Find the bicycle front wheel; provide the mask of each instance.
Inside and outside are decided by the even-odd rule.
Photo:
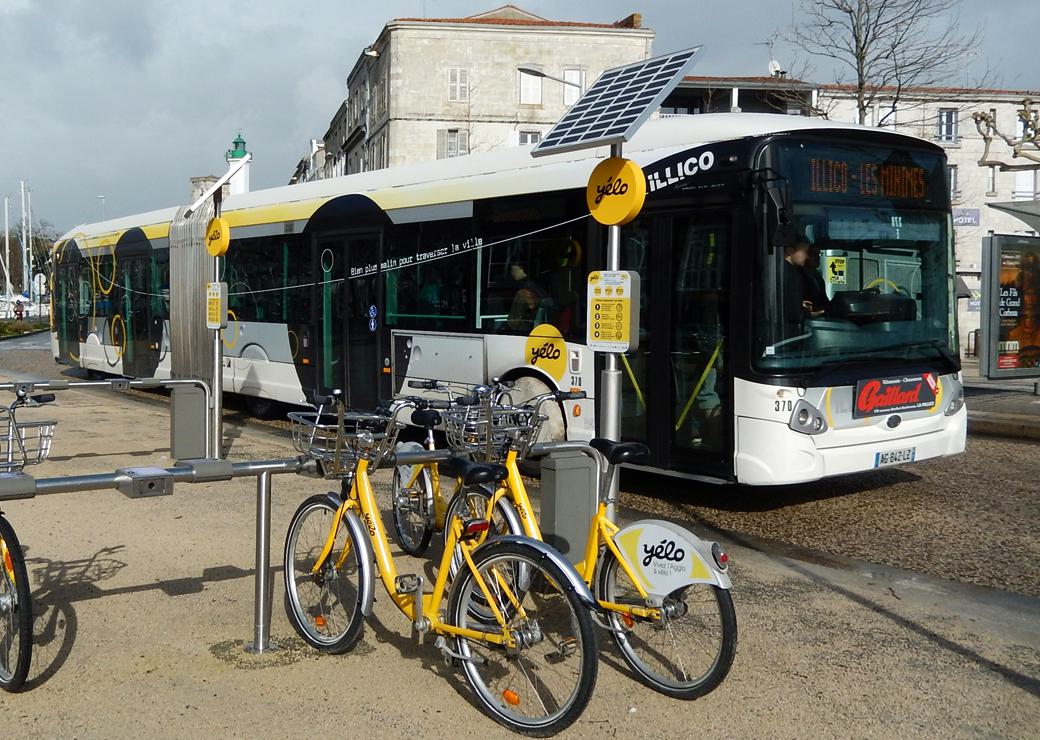
[[[7,520],[0,515],[0,617],[0,688],[10,692],[19,691],[28,674],[31,660],[33,618],[29,582],[21,547],[13,528]]]
[[[730,592],[710,584],[696,583],[676,590],[664,599],[661,619],[642,618],[615,611],[607,611],[613,637],[624,659],[643,683],[663,694],[676,698],[690,700],[707,694],[719,685],[728,673],[734,659],[737,637],[736,617]],[[597,599],[622,606],[646,606],[645,602],[612,551],[608,549],[600,566],[596,590]]]
[[[288,615],[296,631],[308,644],[327,653],[338,654],[350,650],[362,636],[364,620],[362,609],[362,579],[365,575],[358,563],[359,549],[349,528],[342,522],[336,523],[337,507],[327,496],[317,495],[304,501],[292,518],[285,542],[284,575]],[[333,548],[320,569],[315,573],[314,566],[322,552],[334,524],[339,524]]]
[[[393,518],[398,543],[404,552],[415,557],[421,557],[429,547],[433,532],[433,485],[429,468],[423,467],[412,486],[407,485],[415,473],[413,466],[407,465],[395,466],[392,482],[391,492],[393,509]]]
[[[598,663],[596,636],[589,610],[571,589],[561,569],[528,543],[512,542],[493,545],[474,553],[474,568],[464,567],[452,585],[447,610],[448,623],[491,634],[504,634],[501,625],[478,615],[487,609],[486,588],[516,645],[496,645],[477,639],[456,637],[456,651],[460,654],[463,671],[482,709],[497,722],[519,733],[534,736],[547,736],[560,732],[575,721],[587,705],[596,682]]]

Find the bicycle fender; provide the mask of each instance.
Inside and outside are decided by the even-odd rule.
[[[349,509],[345,512],[343,524],[349,528],[354,541],[357,545],[359,550],[357,558],[361,572],[360,583],[360,595],[361,611],[365,618],[370,618],[373,609],[375,580],[374,565],[374,555],[368,532],[357,513],[353,509]]]
[[[501,535],[489,539],[475,549],[474,554],[488,550],[492,550],[507,543],[522,543],[530,546],[538,551],[542,558],[550,561],[560,568],[569,586],[581,602],[588,608],[592,610],[598,610],[598,605],[589,588],[571,563],[554,548],[541,541],[520,535]]]
[[[731,589],[731,582],[726,571],[719,567],[712,554],[712,543],[702,539],[678,525],[662,520],[641,520],[629,524],[614,535],[614,541],[630,569],[650,595],[664,597],[688,583],[706,583],[725,589]]]

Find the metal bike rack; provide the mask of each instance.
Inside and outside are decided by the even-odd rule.
[[[305,457],[298,458],[240,462],[221,460],[188,460],[177,466],[169,468],[153,467],[123,468],[111,473],[39,478],[23,473],[0,473],[0,501],[26,499],[44,495],[82,491],[116,489],[131,498],[149,497],[172,494],[175,483],[201,483],[227,481],[233,478],[253,476],[257,479],[256,552],[253,642],[245,647],[248,652],[261,655],[277,648],[270,641],[270,628],[272,601],[270,566],[270,538],[271,478],[273,474],[295,473],[316,476],[317,468],[315,461]]]
[[[202,380],[192,379],[138,379],[114,378],[107,380],[86,381],[48,380],[19,381],[0,383],[0,391],[4,390],[18,392],[32,393],[37,390],[45,390],[52,391],[74,389],[98,389],[118,391],[124,391],[134,388],[149,389],[170,388],[176,391],[179,388],[196,388],[202,391],[206,408],[213,409],[214,401],[210,384]],[[212,426],[204,422],[205,446],[206,455],[212,448]],[[171,450],[176,458],[176,438],[174,429],[177,425],[171,405]]]

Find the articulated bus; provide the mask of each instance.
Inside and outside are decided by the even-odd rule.
[[[885,131],[788,115],[710,114],[649,121],[625,148],[647,177],[647,197],[639,217],[622,228],[622,267],[642,276],[639,349],[623,356],[622,437],[648,443],[656,470],[708,480],[757,484],[792,483],[963,452],[966,428],[957,344],[951,217],[945,156],[934,143]],[[222,268],[229,291],[229,326],[224,332],[224,388],[263,406],[274,401],[305,405],[316,394],[342,387],[352,407],[369,408],[420,378],[475,385],[496,377],[516,381],[514,400],[550,389],[583,389],[589,397],[554,408],[545,435],[585,440],[595,435],[597,387],[602,358],[586,348],[586,275],[604,267],[606,231],[589,216],[584,194],[590,175],[607,148],[538,158],[519,148],[234,195],[223,202],[232,240]],[[53,349],[56,360],[101,374],[165,378],[170,372],[170,236],[176,208],[77,227],[56,243],[53,259]]]

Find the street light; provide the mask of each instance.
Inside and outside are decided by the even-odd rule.
[[[370,57],[378,57],[381,53],[371,45],[363,49],[363,55]]]
[[[517,70],[522,73],[537,77],[549,79],[571,87],[581,88],[581,84],[561,78],[553,76],[546,73],[537,66],[532,64],[523,64],[517,66]]]

